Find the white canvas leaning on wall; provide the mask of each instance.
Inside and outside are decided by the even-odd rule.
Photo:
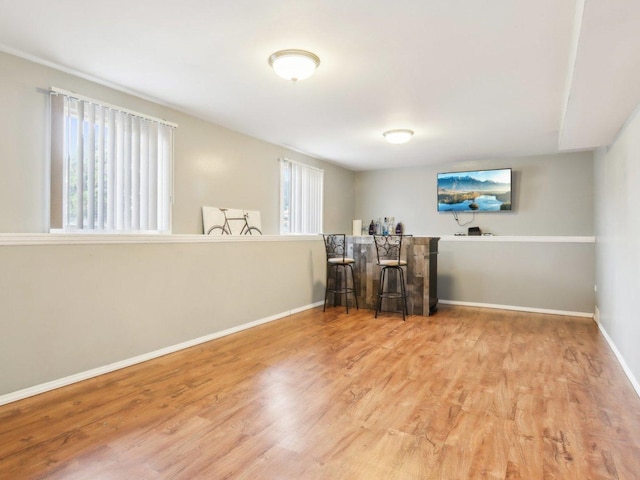
[[[260,211],[254,210],[234,209],[230,208],[203,206],[202,209],[204,234],[213,235],[261,235],[261,222]]]

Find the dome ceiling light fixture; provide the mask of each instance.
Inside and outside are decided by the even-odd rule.
[[[414,134],[414,131],[407,129],[396,129],[392,130],[384,131],[383,135],[388,142],[394,144],[402,144],[407,142],[411,139]]]
[[[307,78],[311,76],[320,63],[320,60],[318,56],[308,51],[295,49],[288,49],[273,53],[269,58],[269,63],[277,75],[287,80],[291,80],[294,83],[299,80]]]

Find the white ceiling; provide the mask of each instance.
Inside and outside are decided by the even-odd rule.
[[[107,1],[55,0],[0,0],[0,49],[144,96],[223,126],[358,170],[552,153],[562,150],[591,148],[611,142],[630,112],[640,103],[640,62],[639,47],[640,2],[636,0],[403,0],[386,1],[362,0],[111,0]],[[309,49],[322,59],[315,76],[294,85],[277,77],[268,66],[268,57],[275,51],[290,48]],[[415,138],[406,145],[386,145],[381,132],[394,128],[415,129]]]

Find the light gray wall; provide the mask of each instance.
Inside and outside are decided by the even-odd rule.
[[[465,239],[453,241],[440,241],[438,261],[438,294],[441,299],[480,304],[507,306],[530,309],[582,314],[592,314],[594,310],[594,243],[574,243],[500,242]]]
[[[565,235],[572,236],[593,235],[593,152],[581,152],[505,159],[464,162],[411,168],[358,172],[356,176],[356,198],[355,215],[367,224],[374,218],[392,216],[405,224],[407,233],[419,235],[451,235],[461,231],[466,232],[469,226],[479,226],[482,230],[498,235]],[[451,213],[437,213],[436,176],[438,172],[499,168],[513,168],[513,212],[477,213],[473,221],[463,227],[458,226]],[[472,220],[472,214],[459,214],[461,223]]]
[[[207,243],[0,246],[0,395],[6,394],[124,360],[311,304],[322,299],[324,292],[325,255],[322,240],[281,240],[277,237],[264,237],[247,241],[218,241],[214,239]]]
[[[596,204],[596,282],[598,289],[596,299],[601,324],[616,346],[636,380],[640,380],[640,350],[637,343],[640,338],[640,283],[639,279],[640,265],[640,223],[637,209],[640,180],[640,115],[637,109],[630,117],[618,138],[609,148],[597,150],[595,158],[595,195],[598,200]]]
[[[221,127],[159,104],[103,86],[69,74],[0,52],[0,130],[2,134],[0,145],[0,176],[3,180],[3,187],[0,191],[0,233],[23,233],[46,232],[48,228],[48,115],[49,87],[55,86],[137,111],[178,123],[175,140],[175,202],[173,208],[173,233],[202,233],[201,206],[206,205],[260,210],[265,234],[278,234],[279,171],[278,157],[286,157],[325,169],[324,226],[326,231],[350,231],[353,217],[355,173],[350,171],[290,150]]]
[[[582,152],[506,159],[466,162],[400,169],[358,172],[356,176],[356,217],[368,223],[374,218],[390,216],[404,223],[406,234],[444,236],[466,231],[472,225],[498,236],[593,236],[593,152]],[[442,239],[439,246],[438,277],[438,298],[449,301],[591,314],[594,309],[594,244],[573,243],[499,242],[449,241]],[[436,176],[438,172],[512,167],[513,172],[513,212],[460,214],[460,223],[471,221],[468,225],[458,226],[451,213],[437,213]]]

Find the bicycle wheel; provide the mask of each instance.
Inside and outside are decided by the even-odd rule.
[[[208,230],[207,234],[210,235],[218,235],[216,236],[223,235],[227,235],[229,234],[223,226],[219,225],[215,225]]]
[[[248,227],[245,232],[245,235],[262,235],[262,232],[256,227]]]

